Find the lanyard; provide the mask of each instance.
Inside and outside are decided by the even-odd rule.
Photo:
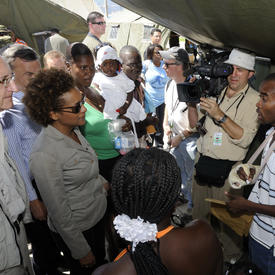
[[[102,43],[102,41],[97,37],[89,32],[88,35],[93,38],[97,40],[101,45]]]
[[[234,118],[235,120],[239,106],[243,100],[245,96],[246,95],[249,88],[249,86],[248,86],[244,93],[239,95],[235,101],[225,110],[225,113],[239,100],[238,104],[237,104]],[[220,105],[223,101],[225,97],[228,87],[227,87],[220,102],[219,103],[217,98],[217,102],[219,106],[220,106]],[[241,98],[240,100],[238,99]]]

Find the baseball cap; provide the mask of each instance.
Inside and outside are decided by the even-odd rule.
[[[182,63],[189,63],[189,58],[188,54],[183,48],[177,47],[173,47],[166,51],[159,51],[159,52],[163,59],[171,59],[176,60]]]
[[[247,53],[238,49],[234,48],[231,52],[229,56],[229,59],[224,62],[225,63],[238,66],[242,68],[246,69],[250,71],[254,71],[255,61],[255,55],[253,54]]]
[[[110,46],[103,46],[98,50],[97,55],[96,66],[98,66],[102,64],[105,60],[116,60],[122,63],[121,59],[119,58],[115,49]]]

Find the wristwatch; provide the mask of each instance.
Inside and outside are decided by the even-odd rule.
[[[227,118],[227,116],[225,113],[224,115],[220,120],[216,121],[219,125],[225,122]]]

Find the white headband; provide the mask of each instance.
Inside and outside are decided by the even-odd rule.
[[[132,252],[134,252],[136,247],[138,243],[142,242],[143,243],[150,241],[155,241],[156,243],[157,239],[156,236],[158,231],[157,226],[154,222],[154,224],[148,222],[144,222],[144,220],[138,216],[137,219],[132,219],[127,215],[124,214],[116,216],[113,222],[116,230],[119,235],[124,239],[133,243],[132,246]]]

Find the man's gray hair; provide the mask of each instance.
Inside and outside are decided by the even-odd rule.
[[[13,63],[17,57],[27,62],[28,61],[33,61],[38,60],[39,62],[39,55],[31,48],[27,46],[20,44],[13,43],[15,44],[11,44],[2,54],[2,57],[6,60],[8,64],[12,67]]]

